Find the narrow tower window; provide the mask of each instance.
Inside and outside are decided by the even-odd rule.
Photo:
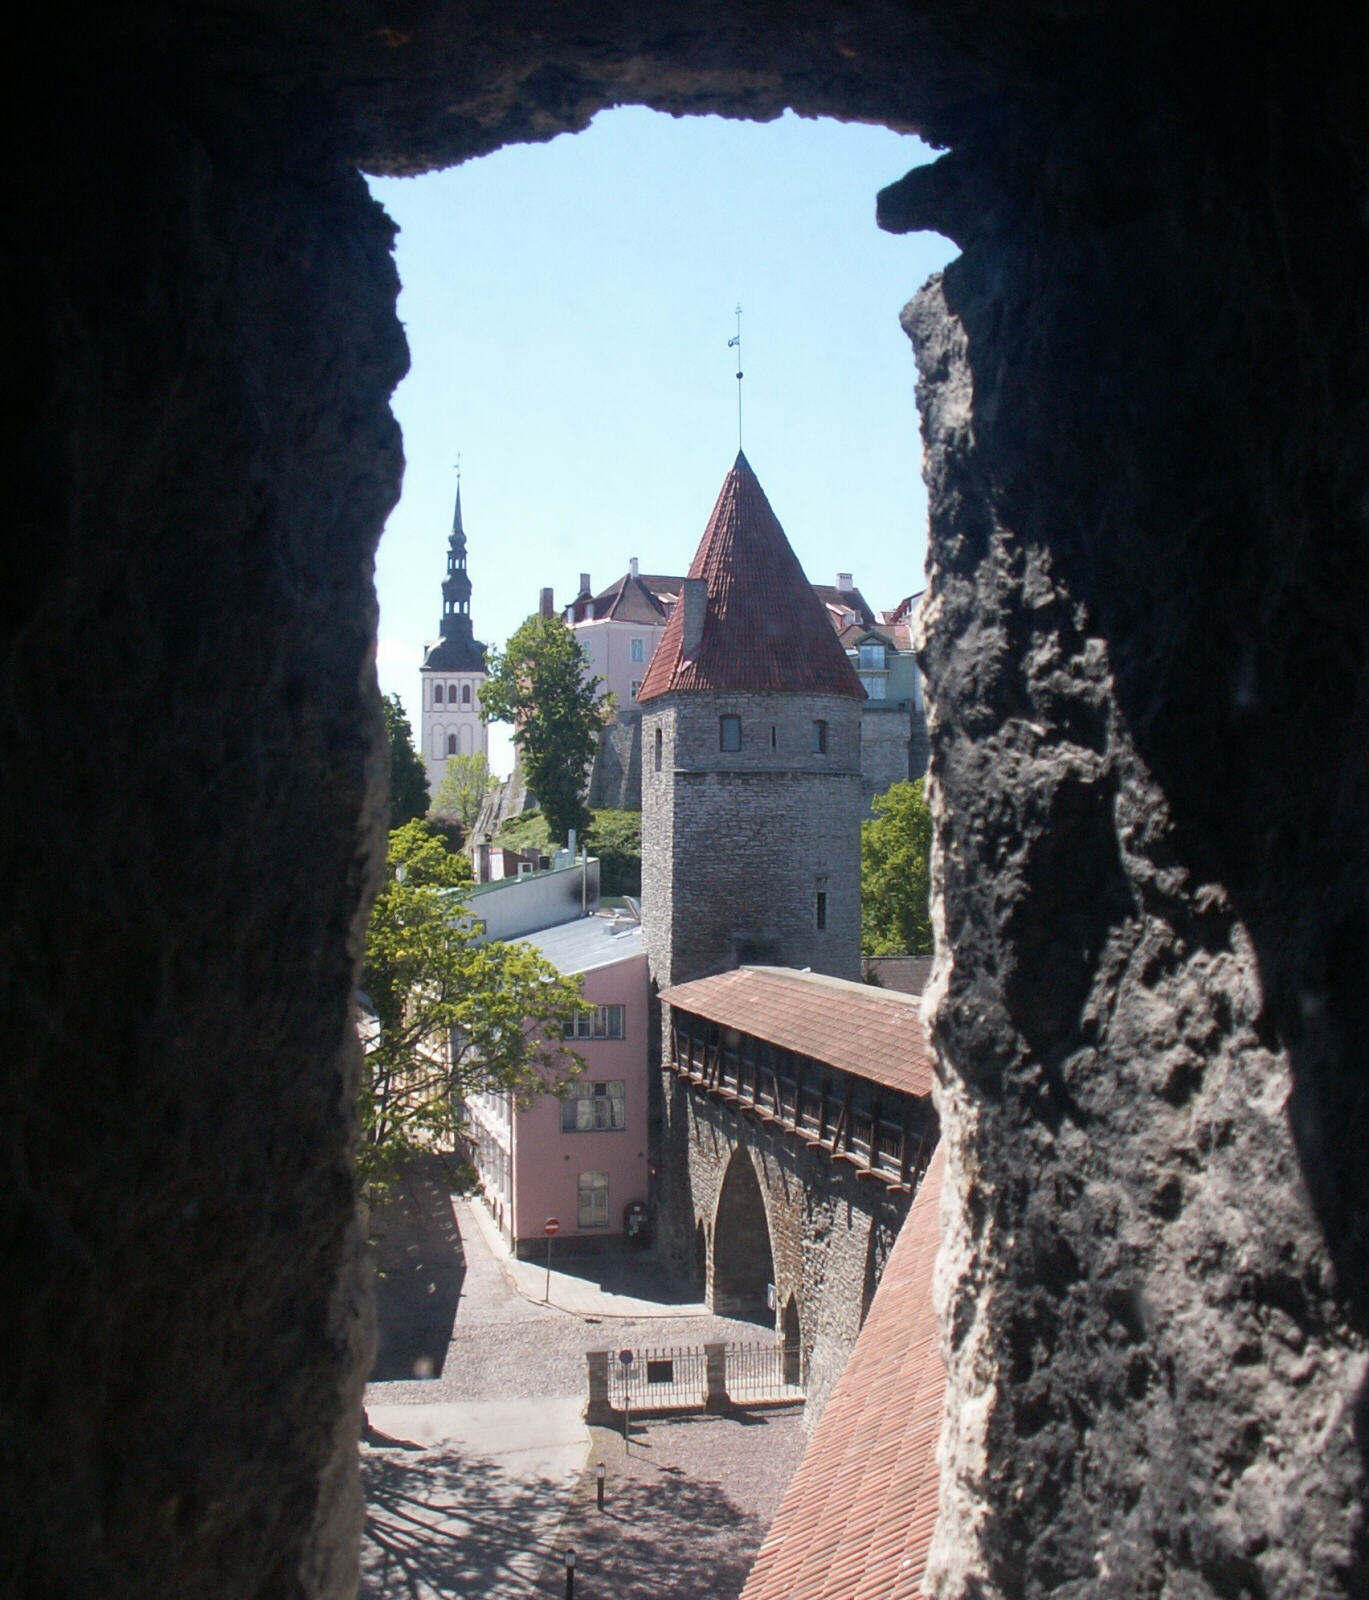
[[[654,767],[657,772],[662,771],[663,745],[663,735],[662,730],[659,726],[655,731],[654,744]]]
[[[439,705],[443,703],[443,687],[441,683],[435,683],[433,686],[433,705]]]
[[[719,718],[720,740],[720,750],[726,752],[737,752],[741,750],[741,721],[738,715],[724,715]]]
[[[456,734],[452,733],[447,735],[447,754],[450,756],[458,753],[457,738]]]
[[[815,895],[815,911],[816,927],[820,930],[825,929],[827,924],[827,891],[818,890]]]
[[[777,749],[777,726],[772,724],[770,731],[770,746],[772,750]]]
[[[826,720],[814,720],[813,725],[813,752],[819,754],[826,754],[828,746],[827,741],[828,726]]]

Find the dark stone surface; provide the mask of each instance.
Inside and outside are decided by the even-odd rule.
[[[965,253],[911,315],[927,408],[935,540],[927,637],[945,963],[935,986],[951,1169],[953,1388],[960,1405],[940,1552],[942,1594],[1338,1595],[1365,1592],[1362,1455],[1352,1433],[1369,1268],[1366,1138],[1366,522],[1369,138],[1364,45],[1331,3],[1258,10],[1060,0],[508,4],[134,3],[88,17],[41,12],[13,26],[4,315],[11,387],[10,536],[0,602],[0,955],[6,1057],[1,1247],[18,1357],[0,1379],[0,1588],[31,1595],[345,1596],[355,1582],[357,1398],[366,1349],[350,1176],[350,989],[382,813],[370,560],[401,471],[387,396],[404,365],[386,223],[352,168],[410,171],[575,127],[615,100],[768,118],[788,106],[919,127],[951,153],[887,197],[888,221],[946,231]]]

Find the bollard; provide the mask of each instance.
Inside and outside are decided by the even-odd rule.
[[[576,1558],[574,1549],[568,1547],[565,1554],[565,1600],[574,1600],[574,1579]]]
[[[597,1509],[602,1512],[605,1505],[605,1485],[606,1469],[604,1463],[600,1462],[597,1466],[596,1473]]]

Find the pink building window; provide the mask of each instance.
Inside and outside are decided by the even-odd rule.
[[[609,1227],[609,1174],[601,1171],[581,1172],[578,1178],[578,1226],[582,1228]]]
[[[562,1132],[587,1132],[625,1129],[626,1120],[626,1080],[608,1080],[595,1082],[575,1081],[562,1091]]]
[[[580,1015],[563,1024],[563,1038],[568,1039],[620,1039],[624,1038],[625,1010],[624,1005],[606,1005],[596,1007],[593,1012]]]

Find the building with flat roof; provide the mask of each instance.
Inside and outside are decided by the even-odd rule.
[[[529,934],[522,940],[567,975],[580,974],[594,1010],[566,1027],[565,1039],[584,1060],[584,1069],[557,1094],[542,1095],[521,1109],[508,1094],[483,1093],[467,1101],[473,1155],[485,1200],[502,1232],[518,1255],[535,1255],[545,1248],[547,1220],[556,1219],[559,1247],[575,1254],[595,1252],[633,1238],[645,1243],[648,1190],[648,987],[641,926],[634,920],[599,915],[581,918]]]

